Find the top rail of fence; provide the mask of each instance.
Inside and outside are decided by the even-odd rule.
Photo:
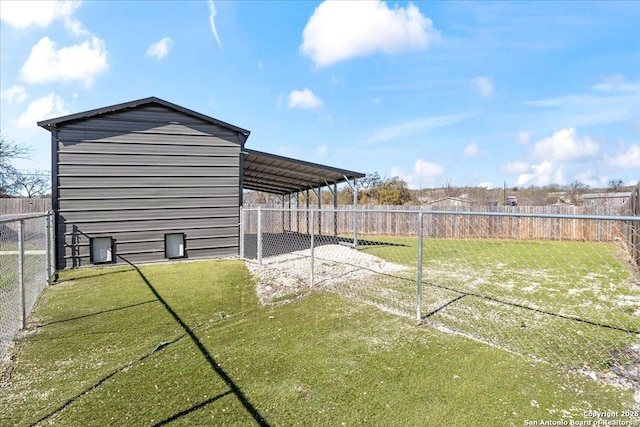
[[[20,214],[16,214],[0,215],[0,224],[5,223],[17,221],[25,219],[30,219],[44,217],[48,216],[50,213],[50,211],[46,212],[30,213]]]
[[[587,220],[612,221],[621,221],[640,222],[640,216],[618,215],[569,214],[549,213],[500,212],[472,211],[422,210],[424,209],[410,209],[406,210],[392,209],[367,209],[339,208],[335,210],[340,212],[387,213],[398,213],[432,215],[467,216],[515,217],[530,218],[576,219]],[[249,208],[243,208],[244,211],[258,211],[256,210],[280,212],[284,211],[299,212],[329,212],[334,210],[333,208],[316,208],[318,207],[300,208],[253,207]]]

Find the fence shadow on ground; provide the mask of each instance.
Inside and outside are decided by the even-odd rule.
[[[195,345],[198,350],[204,357],[212,369],[224,382],[228,386],[229,390],[172,415],[153,426],[159,426],[168,424],[204,407],[230,394],[234,395],[253,419],[257,425],[266,427],[270,425],[253,404],[249,401],[240,388],[234,381],[220,366],[206,347],[195,334],[194,329],[188,326],[171,306],[159,293],[141,270],[137,266],[121,256],[117,257],[132,267],[152,293],[156,299],[142,302],[128,306],[63,320],[49,323],[51,324],[70,321],[150,303],[160,302],[185,333],[169,341],[160,344],[150,352],[135,360],[130,362],[111,372],[63,403],[52,411],[41,417],[30,426],[34,426],[48,420],[56,414],[62,411],[79,398],[100,386],[118,374],[126,371],[133,366],[183,339],[188,337]]]
[[[160,302],[193,342],[204,357],[212,369],[225,383],[230,388],[229,392],[233,394],[243,406],[248,413],[259,426],[269,426],[269,424],[254,405],[249,401],[240,388],[217,362],[206,347],[199,339],[194,332],[182,319],[178,314],[159,293],[148,279],[136,265],[121,257],[118,257],[134,268],[144,282],[156,298]],[[167,419],[167,422],[174,421],[182,416],[186,415],[196,409],[190,408]],[[211,402],[218,400],[214,398]]]

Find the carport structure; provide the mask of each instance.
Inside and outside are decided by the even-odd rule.
[[[297,221],[299,233],[299,217],[300,213],[298,203],[300,194],[304,194],[306,201],[306,211],[307,231],[309,227],[310,191],[316,195],[318,209],[322,209],[322,192],[325,187],[333,194],[334,220],[334,236],[337,236],[337,184],[346,183],[352,187],[354,196],[353,203],[355,209],[357,205],[358,189],[357,180],[366,175],[361,173],[258,151],[245,148],[243,152],[242,179],[243,189],[265,192],[278,195],[281,201],[282,213],[282,231],[294,231],[285,229],[285,209],[289,208],[289,216],[293,215],[292,200],[296,201],[295,212],[298,216]],[[317,214],[318,230],[322,230],[322,216]],[[289,225],[293,221],[289,220]]]
[[[98,264],[159,262],[184,258],[203,259],[238,255],[240,248],[239,220],[244,190],[256,190],[279,194],[282,204],[303,192],[313,191],[318,195],[320,208],[322,187],[333,190],[335,206],[338,184],[348,182],[357,191],[357,181],[363,174],[247,149],[245,145],[250,131],[155,97],[150,97],[42,121],[37,124],[51,133],[52,185],[52,204],[54,216],[56,268],[60,270]]]

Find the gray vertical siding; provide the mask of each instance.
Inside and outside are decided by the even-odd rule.
[[[57,135],[55,159],[54,193],[57,206],[57,267],[61,269],[90,265],[90,238],[111,236],[115,241],[117,263],[164,261],[164,234],[169,233],[184,233],[186,237],[186,250],[188,259],[238,255],[238,233],[240,194],[240,152],[245,137],[234,130],[163,106],[151,104],[140,107],[59,124]]]

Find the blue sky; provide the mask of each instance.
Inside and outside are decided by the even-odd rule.
[[[17,163],[20,168],[50,170],[50,133],[35,126],[36,121],[151,96],[155,96],[252,131],[247,147],[362,172],[378,171],[383,176],[400,176],[413,188],[437,187],[448,181],[457,186],[521,186],[571,183],[578,180],[593,187],[606,186],[611,178],[632,184],[640,178],[640,1],[391,2],[177,1],[0,2],[0,128],[5,137],[34,147],[33,159]]]

